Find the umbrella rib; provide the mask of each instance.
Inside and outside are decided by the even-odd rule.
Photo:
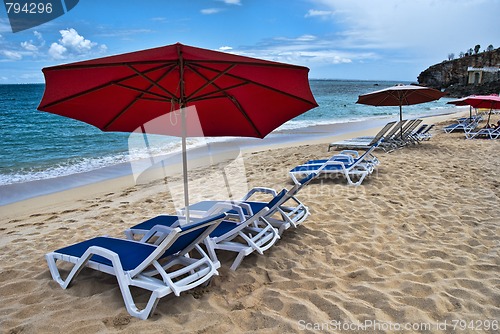
[[[130,75],[125,77],[118,80],[115,80],[107,82],[101,85],[97,86],[91,88],[61,99],[54,101],[43,106],[43,108],[49,108],[60,103],[62,103],[70,100],[99,90],[105,87],[111,86],[120,82],[128,80],[137,76],[137,74],[132,74]],[[162,65],[164,66],[159,66],[145,71],[145,73],[148,73],[160,69],[166,66]]]
[[[163,101],[170,101],[170,99],[166,99],[166,96],[156,93],[152,92],[142,89],[131,86],[126,85],[119,83],[115,83],[114,85],[124,88],[139,92],[145,94],[147,94],[159,97]],[[152,86],[153,85],[149,86],[152,87]],[[153,100],[152,97],[151,100]],[[160,100],[159,98],[158,101]]]
[[[255,124],[248,115],[243,108],[235,98],[226,91],[226,89],[223,89],[213,82],[211,83],[215,88],[232,102],[247,121],[251,126],[257,135],[262,138],[263,137],[261,133],[258,129]],[[204,79],[208,82],[209,80],[202,74],[196,69],[192,67],[190,67],[193,72],[194,72]],[[243,85],[249,83],[245,80],[241,80],[244,81],[239,85]]]
[[[176,98],[175,94],[167,90],[167,89],[160,85],[158,83],[147,76],[142,72],[138,71],[134,66],[128,65],[126,66],[133,70],[136,74],[152,84],[151,88],[153,86],[154,86],[158,88],[165,93],[169,95],[170,99],[174,99]],[[171,72],[176,68],[176,66],[172,66],[161,76],[160,80],[170,73]]]
[[[267,85],[253,81],[243,77],[241,77],[237,75],[227,73],[226,75],[229,77],[242,81],[253,84],[257,86],[265,88],[287,96],[304,102],[311,105],[316,105],[316,104],[308,100],[283,91]],[[192,63],[192,64],[205,69],[212,70],[213,72],[213,69],[209,67],[201,65],[202,64],[190,62]],[[242,64],[248,65],[252,65],[254,64],[243,63]],[[253,65],[256,66],[261,66],[264,64],[259,64],[257,65]]]
[[[239,103],[235,97],[225,92],[222,93],[226,95],[228,95],[227,96],[245,118],[260,138],[263,138],[262,134],[258,129],[255,124],[250,118],[243,108]]]
[[[214,83],[215,81],[227,73],[237,65],[233,64],[210,80],[197,71],[197,70],[187,63],[186,66],[190,68],[193,72],[197,74],[204,79],[208,81],[207,82],[188,96],[186,99],[189,100],[195,95],[207,87],[213,84],[216,88],[217,87]]]
[[[195,98],[191,98],[190,101],[197,101],[204,100],[209,98],[213,95],[220,93],[224,94],[225,93],[229,90],[242,86],[249,84],[245,82],[237,84],[225,88],[221,88],[214,84],[217,90],[216,91],[207,93],[199,96]]]
[[[169,100],[164,98],[166,97],[159,94],[153,93],[149,91],[154,85],[156,87],[155,82],[150,82],[150,86],[144,90],[136,89],[137,88],[127,86],[122,84],[116,84],[122,87],[132,89],[140,92],[140,94],[130,102],[130,104],[126,106],[123,110],[114,116],[103,128],[105,130],[109,128],[115,121],[126,113],[134,103],[141,99],[145,99],[142,97],[146,94],[155,95],[160,97],[164,99],[155,101],[163,101],[168,102]],[[173,67],[172,67],[163,74],[159,79],[160,80],[161,80],[166,76],[169,74]],[[134,68],[131,69],[135,70]]]

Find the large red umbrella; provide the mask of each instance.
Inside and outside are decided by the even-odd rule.
[[[402,105],[413,105],[433,101],[439,99],[446,94],[436,89],[415,85],[404,85],[400,84],[359,96],[356,103],[375,106],[399,106],[400,112],[400,122],[403,118],[402,113]],[[402,134],[402,128],[401,130],[401,136]]]
[[[262,138],[283,123],[308,110],[317,106],[308,83],[308,68],[246,57],[178,44],[80,62],[45,68],[43,70],[46,82],[45,92],[38,109],[83,121],[93,125],[104,131],[116,131],[131,132],[140,127],[146,132],[182,137],[185,193],[185,205],[188,206],[186,136],[241,136]],[[169,113],[180,118],[180,122],[172,121],[162,127],[143,127],[147,122]]]
[[[490,95],[477,95],[466,97],[463,102],[475,108],[486,108],[490,109],[490,111],[488,117],[487,124],[489,124],[491,115],[493,109],[500,109],[500,96],[494,94]]]

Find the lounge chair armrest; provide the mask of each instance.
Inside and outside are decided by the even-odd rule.
[[[180,229],[177,227],[171,227],[163,225],[155,225],[141,238],[139,242],[146,243],[153,237],[158,237],[154,244],[158,245],[164,238],[175,230],[176,230]]]
[[[343,150],[338,154],[343,155],[351,155],[355,158],[358,158],[359,156],[359,152],[355,150]]]
[[[217,202],[211,209],[205,213],[205,217],[224,212],[224,213],[228,211],[232,210],[236,211],[240,220],[240,222],[242,222],[246,220],[244,210],[248,211],[248,215],[253,215],[250,205],[249,205],[245,203],[240,203],[236,204],[231,202]]]
[[[323,164],[320,168],[320,170],[329,165],[339,165],[345,168],[345,163],[342,161],[333,160],[329,160]]]
[[[339,159],[346,159],[348,163],[353,163],[354,161],[354,157],[352,155],[346,154],[337,154],[330,158],[329,161],[335,161]]]
[[[290,172],[289,175],[294,183],[296,185],[300,185],[300,182],[295,175],[295,173]]]
[[[321,165],[315,172],[319,173],[328,166],[332,166],[334,165],[339,166],[344,170],[345,170],[345,166],[344,162],[341,161],[329,160],[328,161]]]
[[[273,196],[274,198],[277,194],[277,192],[275,189],[264,187],[255,187],[249,191],[242,199],[242,201],[246,201],[247,200],[254,194],[258,192],[260,193],[269,194]]]

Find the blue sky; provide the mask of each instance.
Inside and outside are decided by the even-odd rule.
[[[500,0],[145,0],[141,1],[105,0],[80,0],[79,4],[63,16],[42,25],[17,33],[12,33],[4,6],[0,6],[0,83],[22,83],[43,82],[42,67],[182,42],[180,43],[206,48],[310,67],[309,78],[352,79],[416,81],[418,74],[429,66],[447,59],[450,52],[457,56],[478,44],[483,51],[490,44],[496,48],[500,47]]]

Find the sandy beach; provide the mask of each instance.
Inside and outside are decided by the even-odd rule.
[[[348,186],[343,178],[315,180],[301,191],[298,197],[310,208],[311,216],[296,229],[287,230],[277,244],[263,255],[251,254],[235,272],[228,269],[233,255],[221,254],[222,267],[209,286],[161,299],[152,317],[144,322],[127,314],[115,277],[87,269],[83,270],[69,289],[63,290],[51,277],[43,255],[58,248],[99,235],[122,237],[126,228],[162,213],[173,213],[180,204],[169,192],[177,188],[179,175],[158,178],[145,176],[137,185],[131,175],[0,207],[1,226],[0,231],[0,330],[4,333],[213,333],[233,332],[282,333],[287,332],[414,333],[498,333],[500,318],[500,163],[498,140],[466,140],[463,133],[446,134],[440,129],[462,113],[426,119],[425,123],[436,123],[432,140],[388,153],[376,151],[381,163],[377,170],[358,187]],[[327,150],[329,141],[366,134],[374,134],[379,129],[373,128],[336,137],[244,150],[238,162],[228,173],[245,173],[248,187],[263,186],[279,189],[292,187],[287,171],[308,159],[329,157]],[[221,199],[221,193],[214,173],[227,165],[223,161],[209,168],[201,168],[190,172],[192,202],[205,198]]]

